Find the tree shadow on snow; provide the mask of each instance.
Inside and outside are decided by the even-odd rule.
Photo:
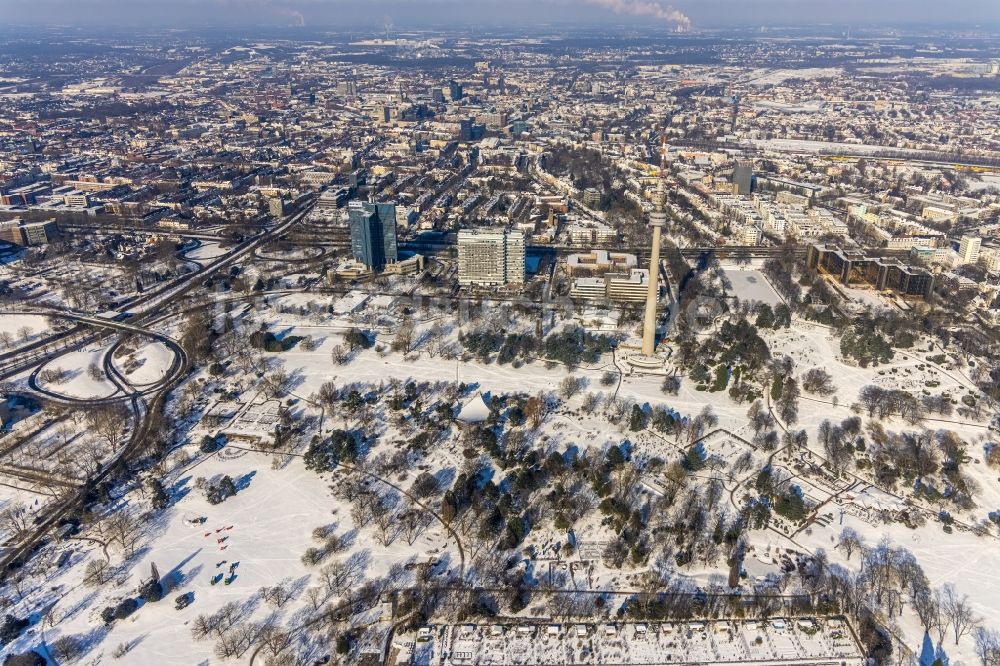
[[[196,571],[200,570],[201,566],[195,567],[192,571],[185,575],[183,572],[183,567],[201,552],[204,548],[199,547],[181,561],[160,577],[160,580],[163,585],[165,592],[169,590],[174,589],[186,580],[190,580],[194,575]]]
[[[450,488],[453,484],[458,471],[452,466],[447,466],[435,472],[434,475],[438,482],[440,488]]]
[[[256,474],[255,469],[233,480],[237,492],[241,492],[249,487],[251,481]]]

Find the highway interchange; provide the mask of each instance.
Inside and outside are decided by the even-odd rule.
[[[220,256],[157,288],[119,303],[117,313],[98,314],[18,304],[4,311],[10,314],[35,314],[69,322],[69,328],[51,333],[25,346],[0,354],[0,380],[9,381],[26,374],[26,391],[44,402],[87,408],[114,403],[125,403],[130,413],[129,436],[123,445],[86,482],[74,484],[41,470],[1,470],[27,481],[41,481],[60,486],[67,490],[46,507],[46,512],[24,536],[7,546],[0,557],[0,577],[45,539],[46,535],[84,503],[90,490],[110,476],[113,470],[134,460],[158,429],[168,394],[180,384],[192,369],[188,355],[180,342],[150,327],[184,311],[169,311],[173,305],[180,303],[183,297],[204,282],[241,259],[251,256],[258,248],[286,232],[302,219],[308,210],[307,206],[257,235],[237,244]],[[107,333],[118,337],[103,356],[103,372],[115,388],[114,394],[98,399],[82,399],[62,394],[39,383],[39,374],[46,365],[64,355],[88,345]],[[136,385],[114,364],[114,354],[128,334],[162,343],[172,352],[172,360],[163,377],[154,383]]]

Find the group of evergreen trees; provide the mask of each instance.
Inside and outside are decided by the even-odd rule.
[[[578,326],[569,325],[541,340],[531,333],[508,333],[487,328],[482,328],[463,334],[460,339],[464,349],[473,354],[482,362],[488,363],[494,360],[500,364],[515,363],[535,355],[573,367],[583,364],[596,363],[602,354],[612,351],[616,343],[613,337],[602,335],[595,335]]]

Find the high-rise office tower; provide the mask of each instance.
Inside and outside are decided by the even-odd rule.
[[[523,284],[525,280],[525,238],[522,232],[513,230],[492,229],[488,230],[461,230],[458,234],[458,280],[461,285],[500,286],[507,284]]]
[[[449,99],[452,101],[458,101],[462,99],[464,94],[462,85],[454,80],[450,80],[448,85],[449,93]]]
[[[358,201],[351,201],[348,205],[348,210],[351,239],[352,256],[371,270],[377,272],[382,271],[387,263],[397,262],[396,205],[389,203],[374,203]]]
[[[280,197],[275,197],[268,200],[268,209],[272,217],[279,218],[284,215],[287,205],[286,201]]]
[[[748,160],[737,160],[733,170],[733,177],[734,193],[740,195],[750,195],[752,188],[752,183],[753,169],[752,162]]]

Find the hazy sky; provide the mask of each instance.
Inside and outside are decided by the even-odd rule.
[[[480,23],[484,29],[495,24],[519,24],[535,22],[630,22],[650,24],[705,26],[846,23],[858,25],[934,23],[944,25],[1000,25],[1000,0],[674,0],[672,4],[655,0],[410,0],[406,2],[398,0],[0,0],[0,15],[11,22],[74,25],[124,25],[147,24],[177,27],[204,25],[338,25],[349,26],[381,24],[387,19],[399,29],[433,23]]]

